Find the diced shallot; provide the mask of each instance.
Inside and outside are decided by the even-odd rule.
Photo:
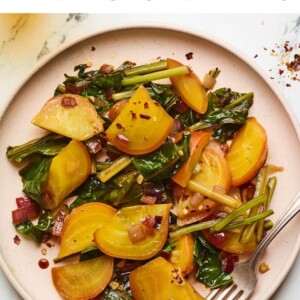
[[[223,273],[224,272],[229,273],[233,272],[234,269],[234,265],[239,259],[237,255],[230,255],[222,259],[221,264]]]
[[[155,203],[157,199],[156,197],[143,194],[141,198],[141,202],[142,202],[149,205],[154,204],[155,204]]]
[[[29,204],[18,208],[16,210],[12,211],[12,217],[13,223],[17,225],[18,224],[34,219],[38,217],[40,213],[38,204],[35,202],[33,202]]]
[[[32,199],[25,196],[21,196],[23,197],[17,197],[16,199],[16,203],[18,208],[25,206],[34,202],[34,200],[32,200]]]
[[[143,241],[145,238],[146,240],[146,235],[144,231],[143,226],[141,223],[137,223],[127,228],[127,229],[129,236],[130,239],[133,244]]]

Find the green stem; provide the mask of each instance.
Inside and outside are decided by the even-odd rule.
[[[276,186],[277,178],[275,177],[271,177],[268,181],[266,186],[267,192],[266,191],[267,197],[267,199],[263,205],[264,206],[264,210],[267,210],[268,208],[272,197]],[[258,244],[262,238],[264,229],[264,219],[260,220],[259,220],[257,224],[256,235],[256,240]]]
[[[230,109],[238,105],[242,102],[248,98],[253,97],[254,93],[253,95],[253,92],[249,92],[251,93],[248,93],[244,95],[230,103],[226,106],[225,105],[225,109]]]
[[[187,187],[190,191],[197,192],[209,198],[227,206],[234,208],[238,207],[241,203],[236,199],[225,194],[218,193],[211,190],[203,186],[197,182],[191,179],[188,183]]]
[[[231,223],[224,227],[223,231],[226,231],[234,229],[234,228],[246,225],[257,222],[257,221],[264,220],[264,218],[265,218],[275,213],[271,209],[263,212],[252,217],[246,218],[246,219],[234,222]]]
[[[204,222],[194,224],[183,227],[174,231],[169,234],[171,239],[172,238],[177,237],[182,235],[206,229],[212,228],[223,219],[214,219],[216,220],[212,220]],[[250,218],[248,218],[234,222],[230,223],[224,227],[222,231],[228,231],[238,227],[253,223],[265,218],[273,214],[273,210],[269,210]],[[213,228],[212,233],[216,232]]]
[[[266,200],[266,195],[261,195],[243,204],[237,208],[220,221],[214,226],[214,231],[222,231],[224,227],[228,225],[231,221],[235,220],[237,217],[241,216],[249,209],[258,205]]]
[[[118,101],[125,99],[129,99],[134,94],[135,90],[132,90],[128,91],[120,92],[118,93],[114,93],[112,96],[113,101],[117,102]]]
[[[194,124],[187,128],[191,131],[194,131],[208,128],[213,126],[213,124],[202,121],[199,122]]]
[[[124,72],[125,76],[130,77],[128,76],[133,76],[146,74],[162,70],[165,70],[167,67],[167,62],[166,60],[163,60],[156,62],[139,66],[128,69],[125,69]]]
[[[194,224],[186,226],[169,233],[169,236],[172,238],[180,236],[186,234],[202,230],[206,229],[211,228],[217,224],[221,219],[214,219],[216,220],[212,220],[204,222]]]
[[[106,169],[100,172],[97,176],[102,182],[106,182],[107,181],[119,172],[125,168],[129,165],[130,165],[132,161],[130,157],[125,155],[120,157],[112,163],[113,164]]]
[[[261,169],[258,175],[254,197],[256,197],[265,193],[267,181],[267,168],[266,166],[262,168]],[[245,227],[241,233],[240,240],[241,243],[247,243],[251,238],[252,237],[257,226],[257,223],[253,223]],[[249,217],[252,217],[258,214],[262,210],[264,205],[257,205],[251,209],[249,213]],[[266,199],[265,203],[267,201],[267,197]]]
[[[184,75],[189,73],[189,68],[186,66],[180,66],[180,67],[169,69],[143,75],[133,76],[135,77],[124,78],[121,83],[122,86],[128,86],[136,84],[140,84],[152,81],[171,77]]]

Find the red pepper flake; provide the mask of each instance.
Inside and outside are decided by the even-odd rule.
[[[279,68],[279,73],[281,76],[284,72],[284,70],[280,69]]]
[[[138,117],[136,117],[136,113],[132,111],[130,111],[132,119],[133,120],[134,120]]]
[[[61,104],[64,107],[73,107],[77,105],[75,97],[70,96],[67,96],[63,97]]]
[[[139,114],[140,118],[148,120],[151,119],[151,116],[144,114],[140,114],[140,116]]]
[[[287,83],[286,82],[286,87],[291,87],[291,84]]]
[[[255,54],[254,58],[257,58],[258,56],[258,54]]]
[[[15,244],[18,245],[19,245],[21,241],[19,236],[17,235],[15,235],[14,239],[13,239]]]
[[[116,136],[116,140],[121,143],[121,144],[126,145],[129,143],[129,140],[125,135],[121,134],[117,134]]]
[[[268,49],[265,47],[262,48],[266,51]]]
[[[149,104],[150,103],[146,102],[144,104],[144,109],[149,109]]]
[[[96,49],[93,45],[91,48],[91,51],[95,51]]]
[[[119,123],[116,124],[117,129],[122,130],[123,129],[124,130],[123,126]]]
[[[190,52],[185,55],[188,60],[194,59],[193,58],[193,52]]]

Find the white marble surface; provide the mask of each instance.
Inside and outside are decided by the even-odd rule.
[[[84,14],[5,15],[0,13],[0,71],[1,85],[0,112],[4,112],[6,100],[13,96],[16,88],[21,84],[28,73],[42,60],[56,51],[58,47],[85,35],[96,31],[102,28],[117,26],[159,23],[185,27],[210,34],[230,44],[256,62],[275,82],[283,93],[299,121],[300,117],[300,81],[291,79],[297,73],[300,80],[300,71],[292,75],[287,71],[279,76],[279,69],[285,69],[281,64],[281,46],[286,40],[290,41],[290,45],[300,54],[300,14],[209,14]],[[285,280],[271,300],[279,300],[284,299],[293,300],[300,299],[300,258],[298,254],[298,258]],[[7,280],[4,274],[0,271],[0,299],[21,299]],[[271,54],[272,48],[276,53]]]

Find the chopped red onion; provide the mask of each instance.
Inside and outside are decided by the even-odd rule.
[[[17,197],[16,199],[16,203],[18,208],[25,206],[27,206],[29,204],[34,202],[34,200],[32,200],[32,199],[25,196],[21,197]]]
[[[37,218],[39,215],[40,214],[39,207],[36,202],[33,202],[29,204],[18,208],[16,210],[12,211],[12,217],[13,223],[17,225],[18,224]]]
[[[233,272],[234,268],[234,264],[239,261],[239,257],[236,255],[230,255],[222,259],[221,263],[222,267],[222,271],[228,273],[229,273]]]

